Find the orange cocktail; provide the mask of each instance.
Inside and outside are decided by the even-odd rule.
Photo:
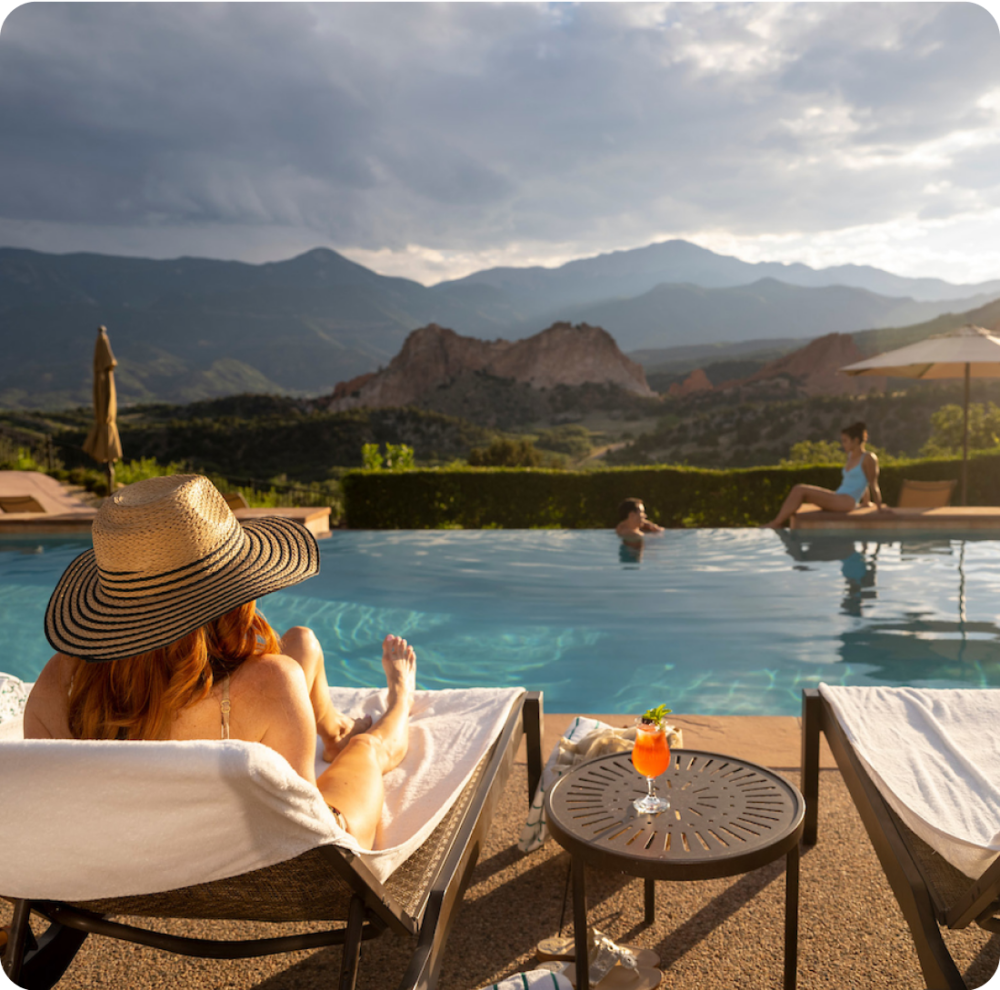
[[[657,777],[668,768],[670,757],[670,752],[663,724],[652,724],[640,723],[637,727],[636,738],[632,752],[632,763],[640,774],[648,778]]]
[[[639,722],[636,726],[636,737],[632,752],[632,762],[637,772],[646,778],[648,791],[643,797],[632,802],[634,806],[640,813],[656,813],[669,808],[669,800],[656,796],[653,779],[666,771],[670,762],[670,752],[664,724],[660,722]]]

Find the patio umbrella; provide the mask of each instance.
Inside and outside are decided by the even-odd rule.
[[[966,324],[946,334],[936,335],[911,345],[876,356],[839,369],[849,375],[875,375],[932,380],[964,378],[963,459],[961,481],[961,505],[967,505],[968,420],[970,385],[970,378],[1000,378],[1000,338],[981,327]]]
[[[111,349],[106,327],[99,326],[94,355],[93,376],[94,422],[82,448],[96,461],[105,465],[109,494],[113,493],[114,477],[113,462],[122,458],[122,449],[116,421],[117,403],[114,379],[114,369],[117,364]]]

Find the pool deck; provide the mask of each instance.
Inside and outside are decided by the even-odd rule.
[[[798,770],[800,766],[801,718],[794,716],[718,716],[670,714],[669,722],[682,730],[685,747],[741,757],[778,770]],[[544,712],[543,754],[547,758],[568,726],[577,718],[597,719],[613,726],[627,727],[634,724],[636,715],[606,714],[573,714]],[[821,746],[821,766],[835,769],[836,763],[824,739]],[[525,759],[523,743],[520,758]]]
[[[784,891],[783,863],[776,862],[743,876],[695,882],[661,882],[656,885],[656,921],[643,924],[643,881],[621,875],[588,870],[589,921],[618,941],[653,949],[661,956],[662,990],[769,990],[781,986]],[[819,843],[802,856],[798,983],[800,990],[915,990],[925,987],[911,938],[839,772],[829,768],[820,775]],[[566,901],[569,858],[553,841],[525,856],[516,847],[526,814],[526,768],[521,755],[498,807],[445,952],[439,990],[472,990],[533,967],[538,940],[558,934],[564,910],[568,935],[573,911]],[[325,990],[335,983],[341,955],[338,947],[246,960],[192,959],[90,937],[60,985],[85,990],[100,988],[219,990]],[[737,754],[771,766],[798,783],[799,723],[795,717],[677,715],[670,719],[684,731],[685,747]],[[411,947],[408,941],[387,935],[364,944],[357,990],[385,990],[400,984]],[[984,985],[997,970],[1000,937],[973,927],[944,935],[970,988]],[[245,938],[287,933],[285,925],[176,921],[162,922],[162,929],[194,937]],[[546,713],[545,746],[548,751],[575,714]],[[614,725],[630,724],[629,716],[604,714],[600,719]],[[0,924],[8,923],[11,906],[0,898]],[[827,750],[822,765],[833,766]]]
[[[0,471],[0,496],[31,496],[43,507],[44,512],[0,512],[0,535],[31,536],[89,534],[97,511],[96,505],[81,498],[71,488],[40,472],[20,471]],[[330,507],[276,507],[272,508],[243,508],[234,510],[238,520],[278,515],[298,521],[318,538],[330,536]]]
[[[790,529],[798,531],[873,531],[887,532],[915,530],[942,530],[954,532],[1000,530],[1000,507],[961,507],[894,509],[889,512],[881,512],[873,507],[858,508],[847,513],[826,511],[814,506],[803,506],[789,521]]]

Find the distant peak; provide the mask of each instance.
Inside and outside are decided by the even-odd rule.
[[[289,260],[296,261],[304,259],[319,260],[329,260],[334,258],[344,260],[343,256],[331,249],[326,247],[316,247],[300,255],[294,257]]]

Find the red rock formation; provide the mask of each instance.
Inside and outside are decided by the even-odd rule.
[[[375,376],[375,372],[368,372],[358,376],[346,382],[341,382],[336,385],[331,397],[332,400],[337,400],[345,398],[359,391],[362,386],[366,384]]]
[[[514,342],[502,340],[488,341],[461,336],[435,324],[413,331],[407,338],[400,352],[384,371],[371,375],[358,387],[359,379],[337,385],[326,407],[335,412],[356,407],[398,406],[416,403],[427,393],[454,380],[461,374],[478,371],[542,388],[591,382],[614,384],[634,393],[653,397],[641,367],[624,356],[611,336],[603,329],[582,324],[575,327],[567,323],[558,323],[532,337]]]
[[[791,378],[801,393],[806,396],[848,394],[861,394],[874,390],[885,390],[886,377],[850,376],[840,373],[839,368],[862,360],[863,356],[850,335],[834,333],[815,339],[804,347],[767,364],[753,375],[737,384],[747,385],[783,376]]]
[[[667,393],[670,397],[681,398],[700,392],[713,391],[713,386],[703,369],[697,367],[682,383],[672,382]]]

